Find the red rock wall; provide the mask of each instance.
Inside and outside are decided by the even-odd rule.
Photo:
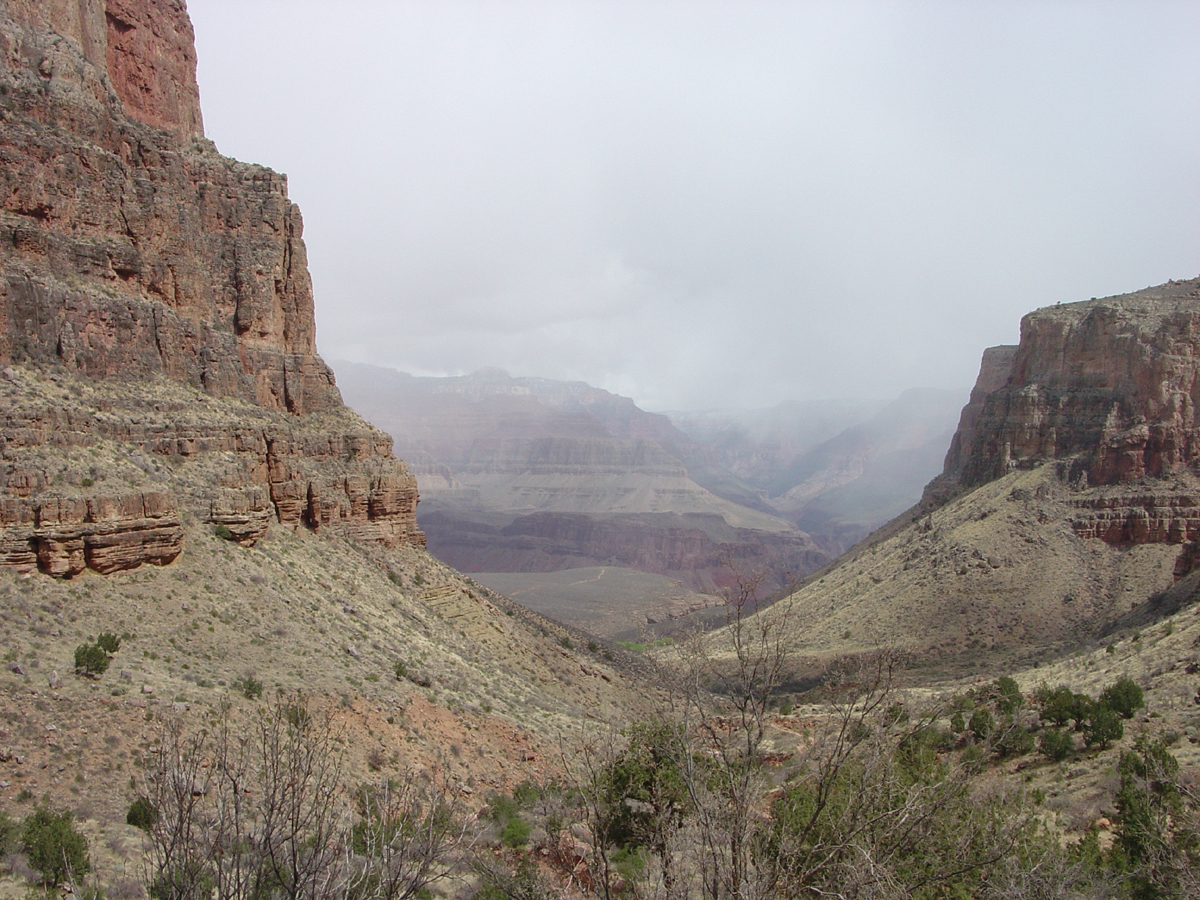
[[[1010,355],[1009,374],[1001,381],[999,364],[989,376],[988,356],[946,460],[944,475],[930,487],[926,498],[954,489],[977,486],[1015,469],[1061,460],[1062,476],[1075,492],[1074,533],[1116,546],[1156,543],[1183,544],[1176,574],[1187,574],[1200,560],[1200,493],[1194,480],[1200,472],[1200,279],[1166,284],[1127,295],[1037,310],[1023,318],[1020,344]]]
[[[286,179],[273,171],[223,158],[200,135],[191,33],[183,5],[173,0],[109,0],[105,14],[112,33],[105,41],[108,75],[91,61],[84,47],[94,23],[96,4],[83,4],[77,17],[63,16],[77,40],[62,41],[37,22],[47,18],[40,6],[19,7],[25,18],[0,19],[0,84],[4,89],[0,107],[0,362],[58,363],[89,377],[160,373],[200,386],[215,396],[238,396],[266,407],[300,414],[341,402],[328,369],[316,354],[313,300],[299,211],[287,198]]]
[[[252,544],[274,521],[289,527],[327,528],[387,547],[424,543],[415,521],[416,483],[390,449],[390,439],[344,410],[330,370],[316,353],[313,301],[299,210],[289,201],[285,176],[221,156],[203,136],[192,29],[183,0],[0,0],[0,362],[4,399],[0,451],[0,565],[70,576],[90,567],[98,573],[171,560],[182,550],[181,507],[225,528],[233,539]],[[179,478],[161,490],[64,488],[45,450],[113,445],[134,452],[161,455],[168,473],[182,460],[212,454],[221,476],[198,486]],[[122,400],[163,377],[197,388],[216,400],[207,423],[189,411],[156,426]],[[49,408],[36,399],[41,372],[115,385],[103,410],[69,402]],[[237,412],[237,403],[252,403],[255,416]]]
[[[1079,469],[1092,485],[1134,482],[1144,476],[1165,476],[1200,459],[1200,425],[1196,413],[1200,390],[1200,280],[1171,283],[1124,296],[1042,309],[1027,315],[1022,322],[1021,338],[1007,383],[987,394],[972,422],[961,428],[955,442],[962,450],[947,457],[947,474],[956,474],[965,487],[984,483],[1014,468],[1053,459],[1079,457]]]
[[[417,529],[415,515],[418,498],[415,480],[391,453],[391,438],[345,412],[314,422],[271,414],[265,423],[204,424],[193,411],[181,410],[154,424],[136,415],[137,397],[128,395],[95,411],[84,408],[9,407],[0,419],[4,480],[0,487],[0,565],[28,572],[36,568],[57,576],[73,576],[87,567],[104,574],[146,563],[164,564],[176,558],[182,547],[183,535],[179,507],[190,508],[199,519],[227,527],[233,540],[252,546],[274,522],[293,529],[332,530],[357,541],[394,549],[404,544],[424,546],[424,534]],[[172,490],[127,491],[116,495],[103,486],[60,486],[61,456],[69,450],[106,447],[125,454],[142,454],[153,461]],[[207,476],[198,483],[172,479],[171,471],[185,472],[188,465],[204,465]]]
[[[106,60],[109,78],[128,115],[149,125],[173,131],[185,138],[204,135],[196,76],[196,57],[193,31],[183,0],[105,0],[105,13],[107,37]]]
[[[1018,346],[1003,345],[985,349],[977,380],[971,392],[968,403],[962,410],[958,427],[946,456],[944,468],[949,472],[959,472],[965,463],[966,448],[971,446],[976,430],[976,424],[990,394],[1005,387],[1011,377]]]
[[[107,77],[108,87],[122,103],[126,115],[140,122],[173,132],[181,138],[203,136],[193,30],[183,0],[9,0],[0,6],[0,14],[31,33],[52,33],[67,39],[88,64]]]

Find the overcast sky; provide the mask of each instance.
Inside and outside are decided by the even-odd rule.
[[[1017,341],[1020,316],[1040,306],[1110,295],[1200,273],[1200,3],[1000,2],[583,2],[340,0],[187,0],[196,31],[205,130],[222,152],[288,173],[291,196],[303,210],[322,355],[426,374],[461,374],[492,365],[523,375],[582,380],[631,396],[647,409],[764,406],[791,398],[889,397],[916,385],[970,389],[984,347]]]

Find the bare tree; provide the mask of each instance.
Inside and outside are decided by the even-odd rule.
[[[301,696],[269,704],[257,723],[260,800],[258,804],[257,845],[261,863],[254,883],[254,896],[272,894],[293,900],[338,897],[346,875],[340,863],[344,856],[341,839],[349,825],[350,809],[343,787],[342,754],[334,750],[335,724],[329,712],[314,713]]]
[[[695,635],[680,648],[674,685],[685,748],[694,746],[694,752],[683,752],[679,759],[694,810],[695,830],[701,847],[696,862],[703,896],[713,899],[754,897],[762,893],[755,883],[760,873],[755,863],[753,841],[764,784],[761,750],[778,690],[795,665],[790,646],[790,606],[774,609],[768,615],[759,609],[758,593],[763,575],[744,576],[731,566],[733,584],[726,595],[726,627],[713,636]]]
[[[755,602],[758,580],[738,578],[727,600],[727,627],[717,634],[692,636],[660,670],[660,681],[670,688],[662,720],[625,730],[625,743],[587,757],[600,892],[608,897],[611,874],[609,844],[641,847],[648,860],[635,890],[640,897],[740,900],[827,895],[851,898],[918,897],[961,882],[983,886],[985,873],[1028,841],[1032,821],[1018,795],[990,788],[985,798],[977,776],[982,758],[949,754],[948,736],[935,726],[937,710],[914,719],[897,711],[897,680],[908,659],[901,651],[883,650],[844,661],[831,672],[825,686],[831,698],[785,772],[774,779],[764,760],[776,697],[792,671],[790,607],[785,604],[764,615]],[[672,801],[666,788],[677,776],[686,801]]]
[[[159,900],[198,900],[209,897],[215,885],[217,842],[213,840],[215,820],[206,798],[209,788],[205,763],[210,747],[207,732],[188,736],[179,720],[172,720],[165,723],[148,761],[147,783],[149,799],[157,815],[149,831],[147,860],[151,869],[146,873],[147,893]]]
[[[406,900],[450,873],[471,842],[473,818],[463,815],[457,795],[431,779],[424,783],[412,773],[379,786],[356,790],[348,783],[338,739],[340,732],[330,711],[315,708],[300,695],[276,697],[249,725],[242,726],[228,706],[217,712],[210,726],[190,735],[179,721],[166,722],[149,764],[150,800],[158,814],[148,836],[147,893],[159,900],[242,900],[326,900],[349,897],[367,900]]]
[[[359,818],[352,829],[348,848],[352,854],[349,895],[360,900],[407,900],[420,894],[431,885],[451,875],[457,865],[471,850],[478,835],[475,816],[464,814],[459,794],[430,782],[423,786],[415,773],[409,771],[403,779],[386,779],[376,786],[360,790],[357,801]]]

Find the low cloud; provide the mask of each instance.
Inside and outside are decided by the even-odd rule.
[[[1019,316],[1038,306],[1118,293],[1200,273],[1200,176],[1193,149],[1200,144],[1200,8],[1193,4],[893,3],[347,2],[192,0],[206,128],[223,152],[284,170],[305,216],[322,354],[428,374],[455,374],[495,365],[515,373],[585,379],[656,408],[770,404],[791,397],[891,396],[916,385],[970,387],[984,346],[1016,340]]]

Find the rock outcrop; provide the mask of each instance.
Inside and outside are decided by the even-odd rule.
[[[1171,283],[1122,296],[1045,308],[1026,315],[1021,324],[1021,342],[1005,366],[1011,348],[994,348],[985,362],[977,391],[985,396],[968,407],[945,466],[966,488],[982,484],[1011,470],[1052,459],[1078,458],[1075,475],[1086,475],[1088,485],[1131,483],[1147,475],[1163,477],[1200,459],[1200,423],[1196,415],[1200,393],[1200,283],[1199,279]]]
[[[10,17],[0,20],[0,160],[0,363],[56,364],[90,378],[161,373],[201,387],[215,397],[241,397],[266,407],[300,414],[341,402],[328,369],[316,354],[312,295],[298,209],[287,199],[285,178],[267,169],[222,158],[202,136],[195,82],[191,31],[183,4],[169,0],[124,0],[106,3],[10,5]]]
[[[987,350],[976,387],[946,459],[944,476],[931,488],[930,496],[976,487],[1015,470],[1059,460],[1062,479],[1076,488],[1072,526],[1077,535],[1119,546],[1153,543],[1190,544],[1200,539],[1200,494],[1190,478],[1200,472],[1200,279],[1165,284],[1126,295],[1040,309],[1022,319],[1020,345]],[[1181,553],[1176,573],[1190,572],[1197,553],[1191,545]]]
[[[174,559],[181,550],[181,516],[196,516],[241,543],[254,543],[274,521],[288,527],[334,528],[352,538],[391,546],[424,543],[415,521],[416,482],[392,454],[390,439],[344,409],[330,370],[316,353],[313,302],[299,211],[288,199],[285,176],[223,157],[203,135],[192,31],[183,0],[9,0],[0,3],[0,360],[6,404],[0,424],[0,565],[70,576],[87,567],[101,573]]]
[[[1111,643],[1116,628],[1153,619],[1179,600],[1163,601],[1180,577],[1200,565],[1200,448],[1195,411],[1200,382],[1200,283],[1198,278],[1111,298],[1040,309],[1023,318],[1020,345],[989,349],[939,476],[928,486],[923,504],[880,529],[764,613],[816,678],[847,657],[885,649],[911,651],[913,661],[946,675],[975,677],[991,668],[1040,664],[1098,642]]]

